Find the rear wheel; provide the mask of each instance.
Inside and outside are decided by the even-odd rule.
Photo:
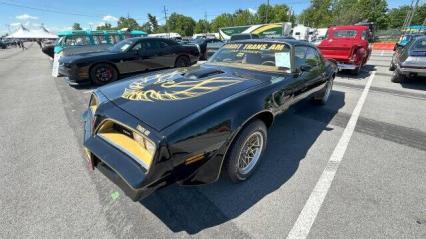
[[[357,76],[358,75],[360,74],[362,67],[362,65],[361,65],[357,67],[351,71],[352,74]]]
[[[267,138],[267,129],[262,120],[257,120],[250,123],[243,129],[235,139],[230,149],[229,154],[225,160],[224,168],[231,181],[236,182],[240,182],[245,180],[251,176],[257,167],[261,159],[266,148]]]
[[[325,105],[327,102],[332,90],[333,84],[333,79],[330,79],[326,84],[326,85],[322,91],[318,93],[318,95],[313,98],[315,103],[321,105]]]
[[[97,85],[101,85],[109,83],[118,79],[118,73],[116,69],[111,65],[102,63],[103,64],[98,64],[93,67],[90,72],[90,76],[93,83]]]
[[[190,66],[191,63],[189,57],[185,56],[179,56],[176,61],[175,63],[175,67],[185,67]]]

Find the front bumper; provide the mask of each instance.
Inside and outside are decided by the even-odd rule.
[[[68,84],[73,85],[80,85],[89,84],[91,83],[89,77],[89,75],[85,69],[80,68],[76,67],[78,66],[66,67],[62,64],[61,63],[58,70],[60,74],[66,77],[66,80]]]
[[[397,70],[399,73],[404,75],[408,77],[425,76],[426,76],[426,68],[424,67],[400,67],[402,66],[398,64],[397,66]]]
[[[117,148],[110,144],[100,137],[92,135],[92,124],[93,116],[90,110],[88,110],[83,114],[84,124],[84,146],[88,155],[88,159],[92,165],[118,186],[124,193],[134,201],[138,201],[146,197],[160,188],[168,185],[172,183],[168,174],[164,177],[155,177],[149,176],[147,170],[144,168],[131,157]]]
[[[354,64],[338,63],[337,62],[337,66],[339,71],[344,70],[355,70],[358,66]]]

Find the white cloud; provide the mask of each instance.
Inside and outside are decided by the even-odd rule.
[[[105,16],[102,18],[103,21],[108,22],[117,22],[119,19],[116,17],[109,15]]]
[[[252,8],[248,8],[248,11],[253,14],[256,14],[257,12],[258,11]]]
[[[18,22],[15,22],[8,24],[13,27],[16,27],[21,25],[22,24]]]
[[[16,16],[16,19],[25,21],[28,20],[34,20],[38,19],[38,17],[29,15],[28,14],[24,14],[22,15]]]

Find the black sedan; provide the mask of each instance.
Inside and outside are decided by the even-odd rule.
[[[61,57],[59,61],[59,73],[67,77],[69,83],[75,85],[89,83],[101,85],[117,80],[122,74],[172,67],[182,67],[189,66],[197,62],[200,54],[198,48],[192,45],[181,45],[171,39],[153,38],[129,38],[118,43],[108,50],[100,52],[93,52]]]
[[[394,53],[389,70],[394,71],[394,73],[391,79],[392,82],[398,83],[402,82],[408,78],[422,77],[426,76],[426,36],[416,38],[407,45]]]
[[[208,62],[201,65],[164,71],[153,74],[138,76],[99,88],[93,93],[87,110],[84,114],[84,145],[86,149],[90,169],[98,169],[114,182],[130,197],[136,201],[163,187],[173,183],[181,185],[197,185],[210,183],[216,181],[223,170],[233,182],[244,181],[250,177],[260,163],[267,144],[268,131],[278,114],[285,112],[287,108],[302,99],[312,97],[314,103],[325,104],[329,98],[337,68],[336,65],[324,59],[316,47],[306,42],[291,40],[245,40],[224,45]]]

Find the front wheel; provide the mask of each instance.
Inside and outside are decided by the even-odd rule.
[[[399,83],[403,82],[406,78],[405,76],[401,74],[400,74],[396,69],[393,73],[391,80],[391,81],[395,83]]]
[[[261,159],[266,148],[267,140],[267,129],[264,123],[260,120],[256,120],[248,124],[239,134],[235,139],[230,149],[229,154],[225,160],[225,170],[231,181],[236,182],[240,182],[245,180],[251,176],[255,170],[259,163]]]
[[[176,61],[175,63],[175,67],[185,67],[190,66],[191,63],[189,57],[185,56],[179,56]]]
[[[109,83],[118,79],[118,73],[116,69],[111,65],[101,63],[103,64],[98,64],[93,67],[90,72],[90,76],[93,83],[97,85],[103,85]]]

